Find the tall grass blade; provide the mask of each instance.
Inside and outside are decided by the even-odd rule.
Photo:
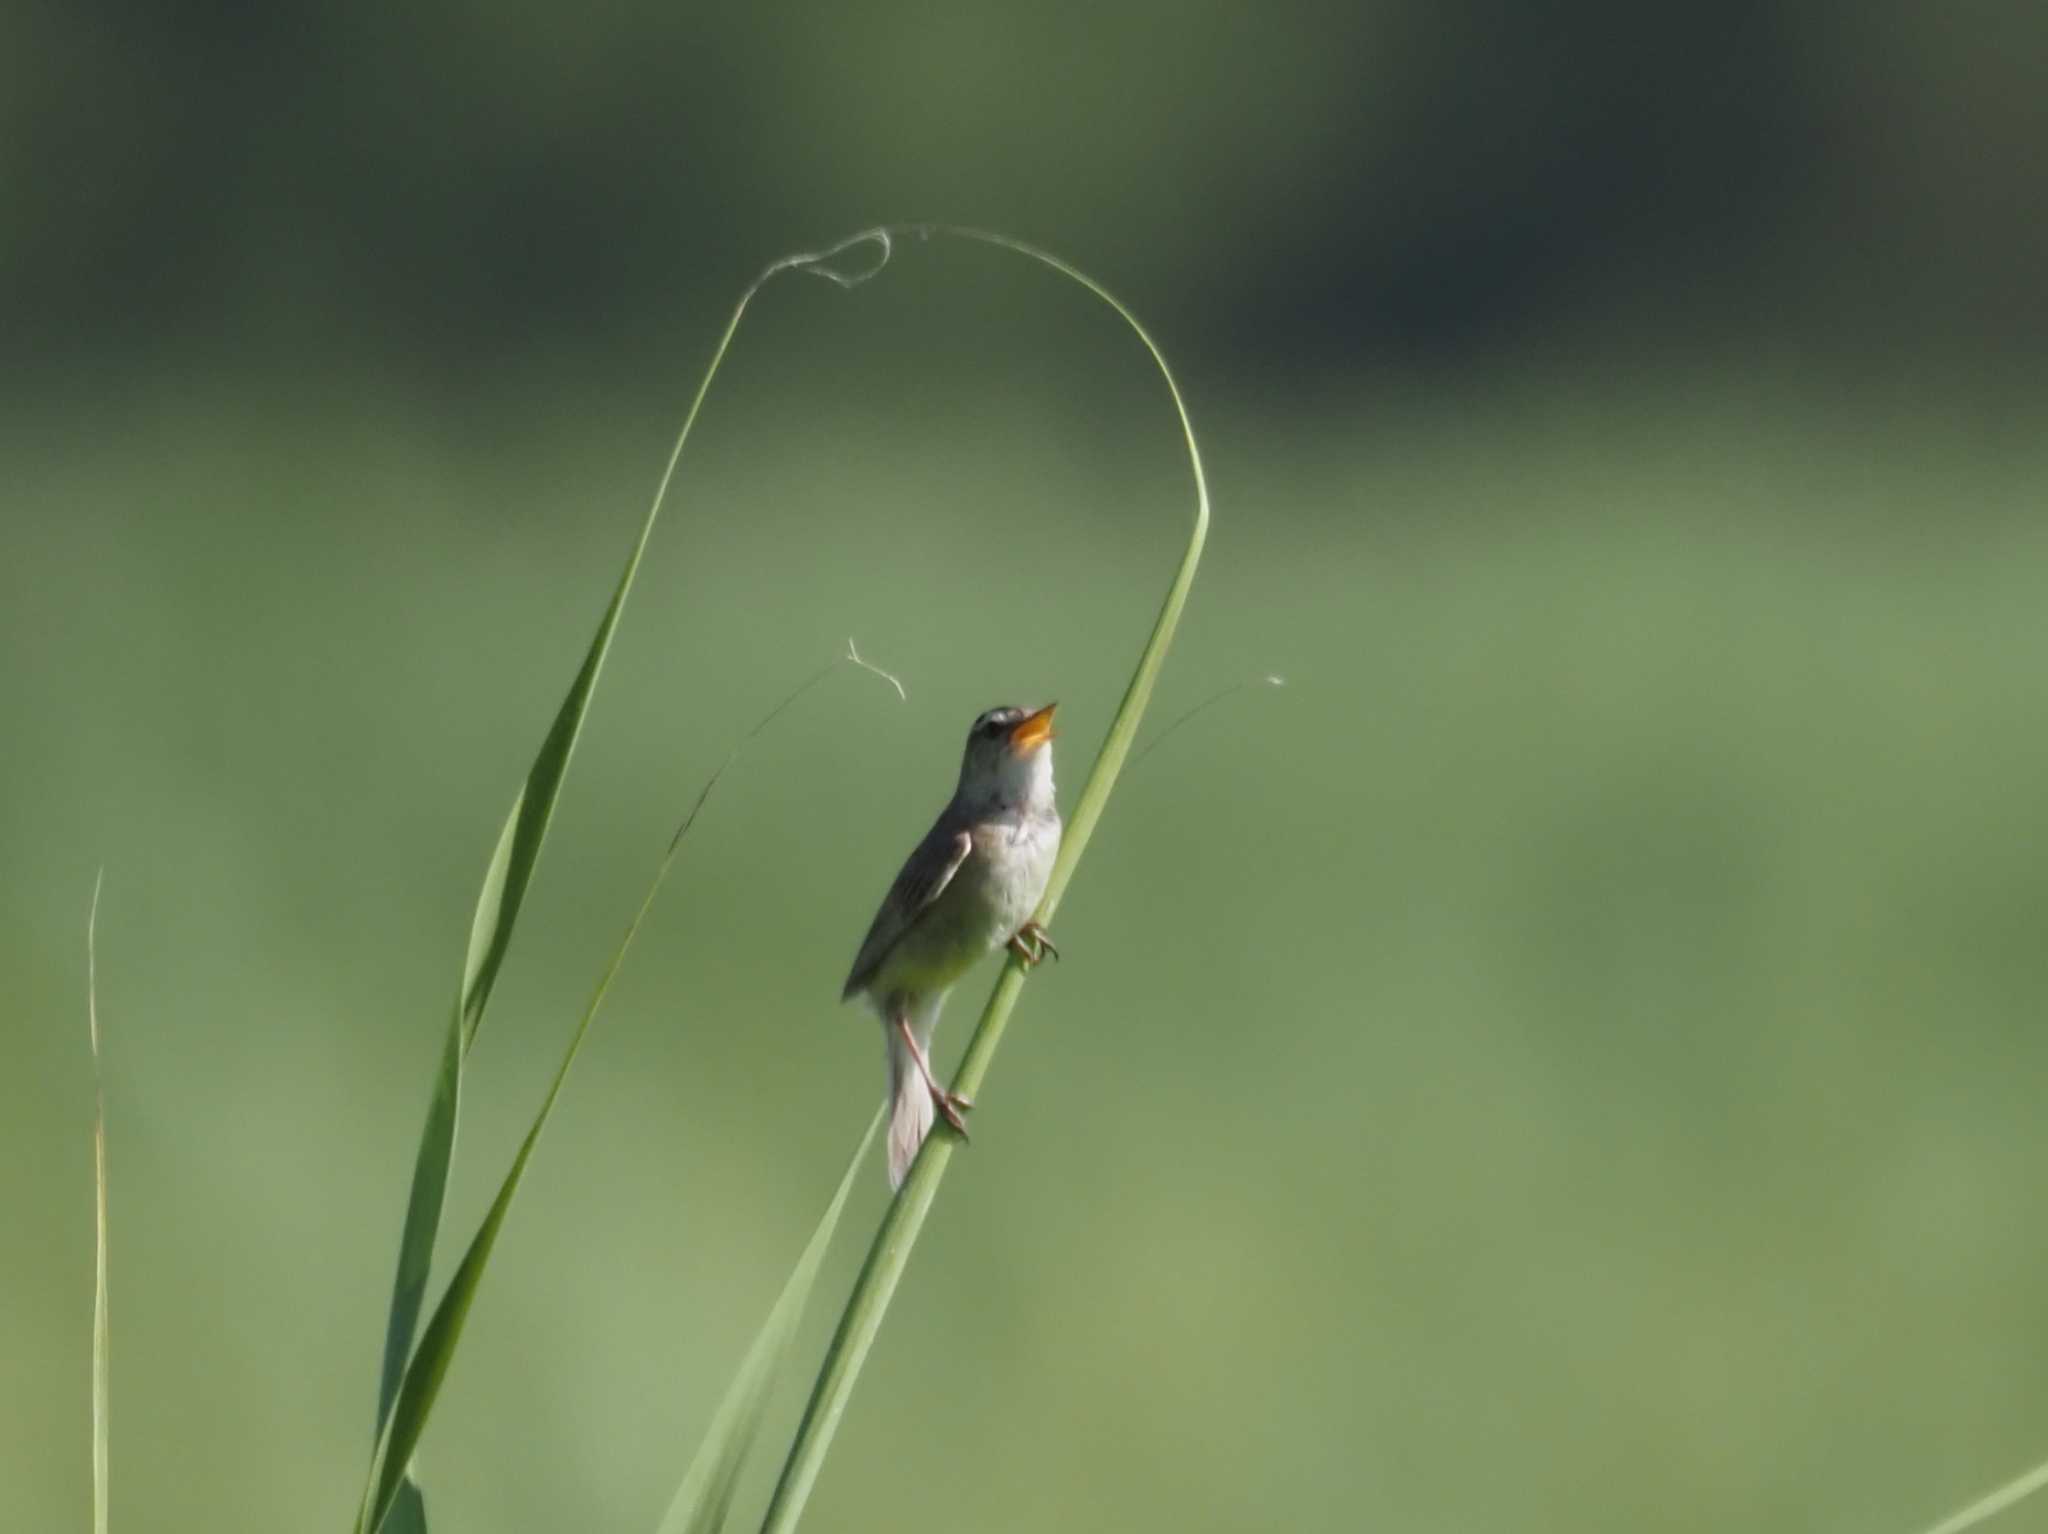
[[[683,843],[710,796],[745,744],[757,737],[789,707],[850,659],[867,671],[876,669],[850,655],[828,663],[779,701],[738,740],[705,781],[671,839],[640,904],[609,959],[575,1029],[546,1094],[489,1209],[402,1373],[372,1461],[372,1474],[357,1525],[362,1534],[424,1534],[424,1503],[408,1469],[453,1359],[489,1259],[530,1160],[601,1006],[670,872]]]
[[[955,1148],[954,1137],[936,1133],[926,1138],[922,1152],[880,1225],[827,1352],[762,1525],[769,1534],[785,1534],[796,1527],[851,1394]],[[1180,420],[1194,482],[1195,506],[1190,534],[1119,708],[1066,827],[1060,852],[1036,916],[1048,924],[1099,819],[1133,743],[1184,606],[1201,555],[1209,519],[1209,497],[1197,443],[1184,401],[1160,349],[1129,309],[1096,281],[1056,256],[1008,237],[977,230],[938,226],[913,232],[947,234],[988,244],[1026,256],[1081,285],[1115,312],[1137,336],[1160,371]],[[953,1089],[976,1096],[1025,980],[1025,967],[1014,956],[1007,961],[966,1050]]]
[[[879,1110],[868,1126],[832,1200],[735,1375],[658,1530],[658,1534],[720,1534],[727,1521],[740,1474],[758,1435],[770,1396],[784,1366],[825,1255],[849,1195],[884,1117]]]
[[[409,1474],[401,1483],[397,1496],[383,1526],[384,1534],[426,1534],[427,1525],[423,1491]]]
[[[1926,1530],[1923,1534],[1960,1534],[1992,1518],[2048,1486],[2048,1462],[2037,1466]]]
[[[95,1534],[107,1534],[109,1517],[110,1341],[108,1269],[108,1185],[105,1094],[96,995],[96,924],[104,870],[97,873],[89,911],[87,933],[89,1034],[95,1081],[95,1118],[94,1122],[96,1274],[92,1342],[92,1437],[93,1523]]]
[[[651,531],[650,514],[567,694],[534,760],[496,843],[474,914],[461,987],[447,1029],[417,1153],[389,1309],[380,1376],[377,1427],[386,1427],[413,1341],[431,1268],[453,1155],[465,1055],[474,1042],[510,943],[612,635]],[[424,1505],[416,1490],[407,1499],[424,1534]]]
[[[367,1486],[377,1488],[395,1472],[382,1462],[386,1443],[408,1444],[395,1473],[402,1480],[410,1480],[410,1435],[390,1431],[402,1383],[407,1373],[442,1215],[458,1120],[464,1059],[474,1041],[510,943],[599,675],[686,442],[748,306],[763,286],[784,271],[807,271],[847,288],[865,280],[889,258],[887,236],[864,232],[825,250],[791,255],[769,265],[741,295],[693,397],[632,550],[590,645],[511,809],[490,860],[472,923],[462,982],[446,1034],[418,1149],[397,1261],[380,1374],[376,1441]],[[877,254],[873,266],[843,270],[833,263],[853,249],[872,246]],[[404,1500],[417,1525],[407,1534],[425,1534],[424,1503],[414,1487]],[[398,1493],[370,1497],[381,1509],[369,1528],[379,1527]]]

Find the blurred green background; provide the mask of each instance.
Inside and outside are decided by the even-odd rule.
[[[1216,483],[1216,529],[1154,722],[1267,670],[1130,773],[1056,923],[1067,961],[1033,982],[811,1507],[817,1529],[1914,1529],[2048,1453],[2048,1221],[2041,1218],[2048,890],[2048,393],[2040,6],[1717,4],[711,8],[0,6],[0,1208],[0,1527],[85,1524],[92,1186],[82,924],[98,864],[113,1163],[114,1526],[169,1531],[341,1529],[359,1494],[391,1257],[426,1088],[488,846],[595,621],[728,305],[764,260],[887,218],[982,221],[1059,249],[1131,300],[1180,368]],[[1059,698],[1066,797],[1078,788],[1180,546],[1190,495],[1168,405],[1140,349],[1086,296],[998,252],[931,244],[851,295],[796,281],[768,291],[719,383],[633,601],[472,1073],[445,1248],[467,1237],[679,812],[732,739],[853,635],[910,695],[847,669],[756,741],[715,799],[588,1049],[502,1244],[423,1461],[438,1531],[649,1530],[881,1089],[877,1030],[833,997],[876,898],[948,789],[967,721],[993,702]],[[883,1198],[879,1164],[864,1182],[799,1359],[813,1360]],[[940,1038],[950,1060],[981,999],[960,992]]]

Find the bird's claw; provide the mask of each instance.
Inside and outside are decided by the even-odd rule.
[[[972,1099],[960,1093],[934,1091],[932,1095],[935,1108],[951,1130],[964,1141],[969,1139],[965,1116],[966,1111],[973,1107]]]
[[[1036,967],[1048,954],[1057,961],[1061,957],[1060,951],[1040,924],[1034,921],[1028,922],[1013,935],[1007,946],[1029,967]]]

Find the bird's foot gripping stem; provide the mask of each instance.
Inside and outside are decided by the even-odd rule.
[[[965,1116],[966,1111],[973,1107],[972,1099],[964,1095],[934,1088],[932,1092],[934,1107],[947,1126],[964,1141],[969,1139]]]
[[[1060,951],[1040,924],[1034,920],[1025,924],[1010,938],[1006,946],[1023,961],[1027,968],[1037,966],[1048,954],[1056,960],[1060,958]]]
[[[939,1117],[964,1141],[969,1138],[964,1114],[973,1106],[972,1099],[964,1094],[952,1092],[941,1086],[932,1072],[928,1061],[905,1017],[898,1017],[895,1025],[921,1076]]]

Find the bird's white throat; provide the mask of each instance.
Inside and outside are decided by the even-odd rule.
[[[1050,812],[1055,808],[1056,798],[1051,745],[1043,745],[1022,754],[1005,750],[993,760],[973,761],[959,788],[962,801],[991,809],[1014,810],[1035,814]]]

